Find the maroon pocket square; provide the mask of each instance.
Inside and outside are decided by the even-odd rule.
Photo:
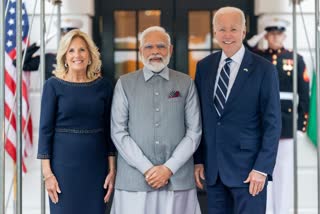
[[[180,97],[180,92],[178,91],[172,90],[169,94],[168,98],[175,98]]]

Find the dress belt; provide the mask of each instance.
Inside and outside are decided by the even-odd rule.
[[[57,132],[64,133],[69,133],[84,134],[89,134],[103,132],[104,130],[103,128],[93,129],[77,129],[61,128],[55,128],[56,133]]]

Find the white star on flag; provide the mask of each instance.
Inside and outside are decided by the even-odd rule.
[[[7,8],[7,12],[5,18],[5,24],[6,34],[4,45],[5,43],[5,69],[0,73],[5,74],[5,103],[4,107],[6,112],[5,117],[5,126],[7,131],[5,141],[5,149],[9,156],[16,162],[18,154],[16,154],[17,139],[16,135],[17,131],[15,121],[15,117],[17,117],[15,95],[18,88],[15,77],[17,76],[17,72],[16,68],[13,64],[13,61],[16,57],[16,21],[17,5],[15,0],[7,0],[8,5]],[[25,158],[31,155],[33,143],[32,142],[33,138],[32,133],[32,118],[30,114],[29,93],[30,73],[25,71],[21,73],[23,77],[22,80],[22,113],[19,117],[21,116],[22,120],[23,139],[22,140],[23,148],[22,167],[23,173],[27,172],[25,162]],[[22,2],[22,10],[24,15],[22,17],[23,23],[21,27],[22,31],[22,43],[26,48],[28,45],[27,36],[29,29],[28,17],[24,2]],[[29,1],[23,0],[27,3]]]
[[[13,34],[13,30],[10,30],[7,32],[8,36],[12,36]]]
[[[7,22],[11,25],[15,24],[14,23],[14,20],[12,19],[11,19]]]
[[[12,46],[12,42],[10,40],[7,42],[7,46],[10,47]]]
[[[10,8],[9,12],[12,14],[16,13],[15,12],[15,9],[14,8]]]

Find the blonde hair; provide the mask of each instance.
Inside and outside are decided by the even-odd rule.
[[[83,32],[78,29],[74,29],[76,30],[72,30],[62,37],[59,46],[56,58],[57,63],[57,67],[56,68],[52,73],[56,76],[60,78],[63,78],[68,71],[68,67],[65,67],[66,55],[68,49],[72,41],[76,38],[80,38],[84,40],[87,46],[89,52],[91,64],[87,66],[87,76],[89,79],[93,79],[99,76],[100,74],[101,65],[100,54],[98,50],[98,49],[93,41],[87,34]]]
[[[244,12],[240,9],[235,7],[231,7],[227,6],[228,7],[223,7],[216,11],[215,15],[214,13],[213,22],[213,24],[214,30],[217,25],[217,17],[220,15],[232,13],[238,13],[241,17],[241,23],[244,30],[246,27],[246,22]]]

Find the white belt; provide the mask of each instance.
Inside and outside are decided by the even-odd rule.
[[[291,92],[280,92],[280,100],[293,100],[293,93]],[[297,98],[299,101],[299,97],[297,94]]]

